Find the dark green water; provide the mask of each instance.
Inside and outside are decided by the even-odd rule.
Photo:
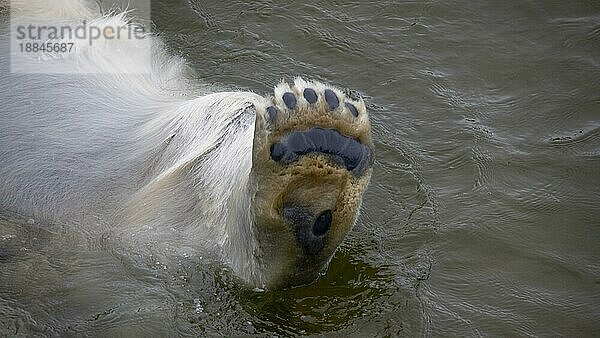
[[[0,331],[0,335],[27,334],[50,335],[210,335],[441,336],[600,336],[600,3],[592,1],[411,1],[333,1],[313,3],[257,1],[248,4],[236,1],[161,0],[153,3],[153,19],[172,52],[186,58],[203,81],[266,93],[281,79],[301,75],[339,85],[364,95],[370,107],[377,157],[371,185],[366,195],[358,225],[333,260],[327,274],[313,285],[276,292],[254,292],[243,288],[223,267],[197,259],[183,260],[178,267],[152,267],[113,254],[96,239],[55,229],[49,232],[18,218],[0,220]],[[59,241],[79,245],[65,252],[46,244]],[[15,284],[25,278],[29,281],[27,288]]]

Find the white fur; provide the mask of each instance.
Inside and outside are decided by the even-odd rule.
[[[161,42],[155,37],[148,38],[151,57],[146,58],[135,40],[116,45],[97,40],[92,47],[79,41],[75,51],[66,57],[49,55],[27,71],[60,73],[75,67],[81,74],[13,74],[9,72],[10,56],[3,47],[0,57],[0,210],[9,210],[47,221],[80,224],[94,237],[108,232],[147,246],[172,246],[179,250],[212,244],[221,250],[235,271],[249,281],[260,284],[252,257],[258,254],[250,225],[249,175],[252,163],[252,144],[255,115],[250,106],[263,104],[261,96],[246,92],[232,92],[209,94],[207,86],[186,80],[187,67],[181,58],[166,55]],[[54,23],[87,18],[97,25],[126,25],[127,14],[101,16],[92,4],[77,0],[22,0],[10,13],[19,18],[31,18]],[[6,16],[0,41],[5,47],[8,43]]]

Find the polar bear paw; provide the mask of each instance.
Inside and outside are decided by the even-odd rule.
[[[297,77],[293,85],[282,83],[276,86],[273,96],[265,99],[261,105],[257,106],[253,152],[252,174],[257,191],[255,200],[256,224],[260,238],[270,238],[266,247],[270,257],[277,257],[280,272],[293,270],[295,278],[312,276],[325,265],[354,224],[364,191],[370,178],[373,158],[369,118],[363,101],[349,98],[339,89],[317,82],[306,81]]]
[[[338,89],[318,82],[310,82],[297,77],[293,85],[282,82],[274,89],[274,96],[267,99],[263,107],[258,107],[255,135],[255,146],[269,147],[269,158],[260,158],[261,149],[256,148],[254,160],[261,161],[271,160],[285,166],[296,162],[305,155],[323,154],[329,155],[329,159],[343,167],[357,177],[365,173],[372,163],[372,151],[369,118],[363,101],[349,98]]]
[[[308,82],[298,78],[292,86],[282,83],[276,87],[274,97],[270,98],[271,104],[265,107],[263,112],[270,139],[270,159],[284,165],[298,161],[303,155],[319,153],[329,155],[329,158],[356,176],[363,175],[372,163],[372,153],[368,145],[370,142],[369,121],[363,100],[353,100],[347,97],[338,89],[326,86],[317,82]]]

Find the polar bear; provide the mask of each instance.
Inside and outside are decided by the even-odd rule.
[[[334,253],[353,226],[372,172],[373,152],[369,118],[363,100],[347,97],[339,88],[297,77],[292,84],[282,82],[276,85],[272,94],[263,96],[250,92],[212,92],[213,88],[190,80],[190,71],[181,58],[167,55],[159,38],[148,34],[145,42],[150,44],[152,58],[143,58],[137,41],[97,41],[93,44],[76,42],[72,52],[59,55],[49,52],[29,61],[27,74],[10,71],[11,58],[20,51],[3,47],[0,56],[0,211],[16,212],[46,224],[57,223],[89,228],[91,236],[111,235],[123,241],[163,248],[210,249],[218,253],[235,274],[251,286],[273,288],[309,283],[325,269]],[[99,14],[95,1],[71,0],[14,0],[10,10],[12,17],[49,25],[85,19],[99,27],[133,25],[127,13]],[[8,45],[8,12],[3,10],[2,45]],[[74,67],[77,73],[64,74]],[[9,7],[3,0],[0,9]]]

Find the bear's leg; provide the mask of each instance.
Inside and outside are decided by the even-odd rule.
[[[350,99],[338,89],[318,82],[312,82],[297,78],[292,86],[282,82],[275,88],[273,97],[267,98],[263,105],[257,106],[252,163],[252,181],[254,190],[254,233],[259,244],[259,259],[265,271],[267,284],[278,285],[300,284],[314,279],[327,264],[335,251],[355,223],[363,193],[370,179],[373,156],[369,118],[363,101]]]

